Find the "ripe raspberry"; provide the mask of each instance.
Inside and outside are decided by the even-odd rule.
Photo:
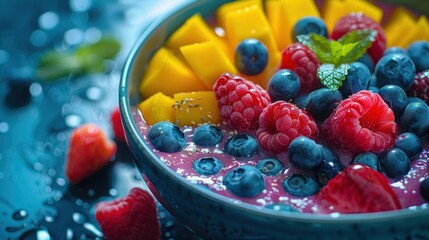
[[[426,70],[415,75],[414,82],[413,84],[407,92],[408,97],[409,96],[416,97],[423,99],[426,103],[429,103],[429,70]]]
[[[304,136],[312,138],[316,138],[318,134],[318,129],[315,122],[311,116],[293,104],[283,101],[277,101],[267,106],[263,111],[259,118],[259,124],[260,126],[256,133],[259,144],[265,150],[271,153],[276,154],[288,150],[289,145],[293,140],[299,136]]]
[[[111,113],[110,120],[111,126],[113,130],[115,138],[120,141],[125,141],[125,133],[123,127],[123,126],[120,115],[119,107],[117,107],[113,109]]]
[[[157,210],[156,205],[151,195],[147,192],[139,188],[133,188],[125,198],[113,200],[112,202],[101,202],[96,205],[95,216],[101,228],[106,239],[113,240],[127,239],[130,240],[158,240],[160,237],[160,227],[157,216]]]
[[[371,57],[375,65],[383,54],[386,48],[386,38],[382,26],[367,16],[360,13],[352,13],[339,19],[334,28],[332,32],[330,37],[335,40],[337,40],[349,32],[353,30],[372,29],[377,31],[376,38],[372,45],[367,52]]]
[[[228,73],[224,73],[218,78],[213,87],[218,103],[222,119],[227,123],[229,127],[244,131],[251,129],[255,129],[259,126],[258,122],[259,116],[264,108],[271,102],[270,97],[267,92],[258,85],[239,76],[233,75]]]
[[[372,152],[379,153],[393,146],[398,130],[393,112],[378,94],[372,93],[366,90],[364,90],[350,96],[350,97],[342,101],[326,121],[322,124],[322,130],[326,137],[328,143],[357,153],[362,152]]]
[[[295,72],[299,76],[301,84],[301,93],[309,92],[316,89],[321,87],[321,83],[317,77],[317,70],[320,64],[317,57],[313,51],[306,46],[300,43],[294,43],[283,50],[282,55],[281,63],[279,69],[289,69]]]

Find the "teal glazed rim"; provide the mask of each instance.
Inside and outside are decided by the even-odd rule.
[[[179,7],[160,17],[153,22],[142,34],[133,47],[127,58],[122,71],[119,89],[119,105],[122,119],[128,142],[132,151],[142,151],[146,161],[152,161],[155,166],[161,171],[168,175],[171,179],[175,179],[177,184],[189,191],[198,193],[209,201],[216,202],[225,206],[225,208],[234,208],[240,211],[250,213],[256,217],[267,218],[274,220],[287,221],[306,222],[316,224],[370,223],[392,221],[398,220],[405,221],[408,219],[425,216],[429,219],[429,205],[425,204],[418,206],[399,210],[373,213],[347,214],[326,214],[304,213],[281,212],[269,209],[259,207],[245,203],[235,203],[226,197],[197,186],[179,175],[162,162],[146,143],[139,131],[133,119],[131,106],[136,106],[140,97],[133,96],[129,96],[130,87],[137,87],[129,82],[138,75],[138,79],[142,78],[136,71],[142,73],[144,66],[139,64],[144,63],[154,54],[140,54],[144,47],[148,46],[153,50],[161,47],[167,36],[164,35],[162,40],[155,41],[149,37],[155,34],[172,32],[173,29],[159,29],[160,25],[168,28],[169,19],[174,19],[178,18],[182,22],[199,9],[204,8],[205,4],[218,5],[231,1],[223,0],[205,0],[203,1],[195,1],[183,7]],[[137,163],[143,159],[135,159]]]

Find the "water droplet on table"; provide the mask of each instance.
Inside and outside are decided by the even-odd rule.
[[[103,237],[103,233],[94,226],[93,224],[89,223],[85,223],[84,222],[83,227],[91,233],[98,237]]]
[[[71,29],[65,32],[64,36],[64,40],[67,44],[72,45],[77,45],[82,43],[84,39],[84,34],[82,30],[81,29],[73,28],[75,29]]]
[[[43,93],[43,89],[40,83],[32,83],[30,87],[30,94],[34,97],[38,97],[42,95]]]
[[[88,87],[90,88],[86,89],[85,94],[86,99],[93,101],[99,101],[104,97],[104,93],[102,89],[98,87]]]
[[[47,36],[45,32],[41,30],[36,30],[32,32],[30,39],[31,43],[36,47],[40,47],[46,44],[47,40]]]
[[[51,216],[45,216],[44,220],[49,223],[51,223],[55,222],[55,217]]]
[[[74,234],[73,230],[69,228],[66,230],[66,240],[73,240]]]
[[[4,133],[8,132],[9,128],[9,124],[5,122],[0,122],[0,133]]]
[[[78,212],[74,212],[72,215],[72,218],[75,223],[79,224],[83,224],[87,221],[87,217],[82,213]]]
[[[109,195],[113,197],[116,197],[118,194],[118,190],[114,188],[111,188],[109,191]]]
[[[83,11],[87,11],[91,8],[92,4],[92,0],[70,0],[69,2],[70,8],[73,10],[71,11],[76,11],[80,12]]]
[[[15,211],[12,215],[12,218],[15,220],[21,220],[25,219],[28,215],[28,212],[25,210],[22,209],[20,210]]]
[[[37,233],[37,240],[51,240],[51,237],[48,231],[44,229],[40,229],[42,230],[38,230]]]
[[[54,28],[58,25],[59,21],[59,16],[55,12],[49,11],[44,13],[39,17],[38,21],[40,28],[47,30],[53,29]]]

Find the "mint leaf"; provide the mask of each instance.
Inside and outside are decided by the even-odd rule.
[[[320,65],[317,71],[317,75],[323,85],[324,85],[328,88],[334,91],[341,87],[343,82],[345,79],[347,75],[350,68],[349,64],[342,64],[338,66],[336,66],[333,64],[324,64]]]
[[[331,61],[327,63],[332,63],[336,65],[340,63],[342,56],[343,47],[342,44],[336,41],[331,41],[330,44],[331,57]]]
[[[362,55],[366,53],[367,49],[371,46],[377,34],[377,31],[370,29],[366,29],[362,30],[354,30],[348,33],[338,40],[344,47],[343,56],[340,63],[350,63],[354,62],[359,59]]]
[[[305,35],[301,35],[297,36],[298,41],[303,44],[309,47],[316,55],[321,63],[332,63],[332,57],[331,44],[329,40],[322,36],[317,34],[311,33],[313,34]]]

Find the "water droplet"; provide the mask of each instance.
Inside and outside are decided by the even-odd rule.
[[[67,44],[72,45],[77,45],[82,43],[84,39],[84,34],[82,30],[74,28],[75,29],[71,29],[65,32],[64,36],[64,40]]]
[[[32,83],[30,87],[30,93],[33,97],[37,97],[42,95],[43,93],[43,89],[40,83]]]
[[[89,189],[88,191],[88,195],[89,197],[93,197],[95,195],[95,191],[93,189]]]
[[[47,40],[47,36],[46,33],[40,30],[37,30],[33,31],[30,37],[30,40],[33,45],[37,47],[40,47],[46,44]]]
[[[15,220],[21,220],[25,219],[28,215],[28,212],[25,210],[21,210],[23,209],[16,211],[12,214],[12,218]]]
[[[61,178],[57,178],[56,181],[57,185],[60,186],[64,186],[66,183],[65,179]]]
[[[111,197],[116,197],[118,194],[118,190],[114,189],[116,188],[111,188],[109,191],[109,195],[113,196]]]
[[[0,122],[0,133],[4,133],[8,132],[9,128],[9,124],[5,122]]]
[[[91,8],[92,2],[92,0],[70,0],[69,4],[71,9],[74,11],[87,11]]]
[[[101,100],[104,96],[103,90],[98,87],[90,87],[85,91],[85,95],[87,99],[93,101],[97,101]]]
[[[33,165],[33,168],[37,171],[42,171],[43,169],[43,164],[39,162],[35,162]]]
[[[66,230],[66,240],[73,240],[74,234],[73,230],[69,228]]]
[[[103,235],[101,231],[96,228],[93,224],[89,223],[85,223],[84,222],[83,227],[91,233],[98,237],[103,237]]]
[[[165,224],[166,229],[167,228],[171,228],[174,224],[174,222],[170,220],[171,221],[167,221]]]
[[[54,201],[60,201],[62,199],[63,195],[64,194],[60,191],[55,191],[55,192],[52,198],[53,198]]]
[[[55,221],[55,218],[52,216],[45,216],[44,220],[49,223],[51,223]]]
[[[82,206],[83,205],[83,201],[81,199],[77,199],[75,202],[77,206]]]
[[[74,222],[78,224],[82,224],[86,222],[87,218],[83,213],[78,212],[74,212],[72,215],[72,218]]]
[[[142,181],[143,180],[141,174],[140,176],[140,172],[139,174],[138,172],[133,175],[135,176],[133,176],[136,181]]]
[[[89,28],[85,31],[84,36],[85,42],[90,43],[94,43],[98,42],[101,38],[102,36],[102,31],[101,33],[100,29],[94,27],[90,27],[92,28]]]
[[[78,116],[79,115],[71,114],[73,115],[69,115],[64,118],[66,125],[71,128],[74,128],[80,125],[83,121],[82,117]]]
[[[48,30],[55,28],[58,25],[59,21],[59,15],[54,12],[48,11],[50,12],[46,12],[39,17],[38,21],[40,28]]]
[[[40,229],[42,230],[38,230],[37,233],[37,240],[51,240],[51,237],[48,231],[44,229]]]

